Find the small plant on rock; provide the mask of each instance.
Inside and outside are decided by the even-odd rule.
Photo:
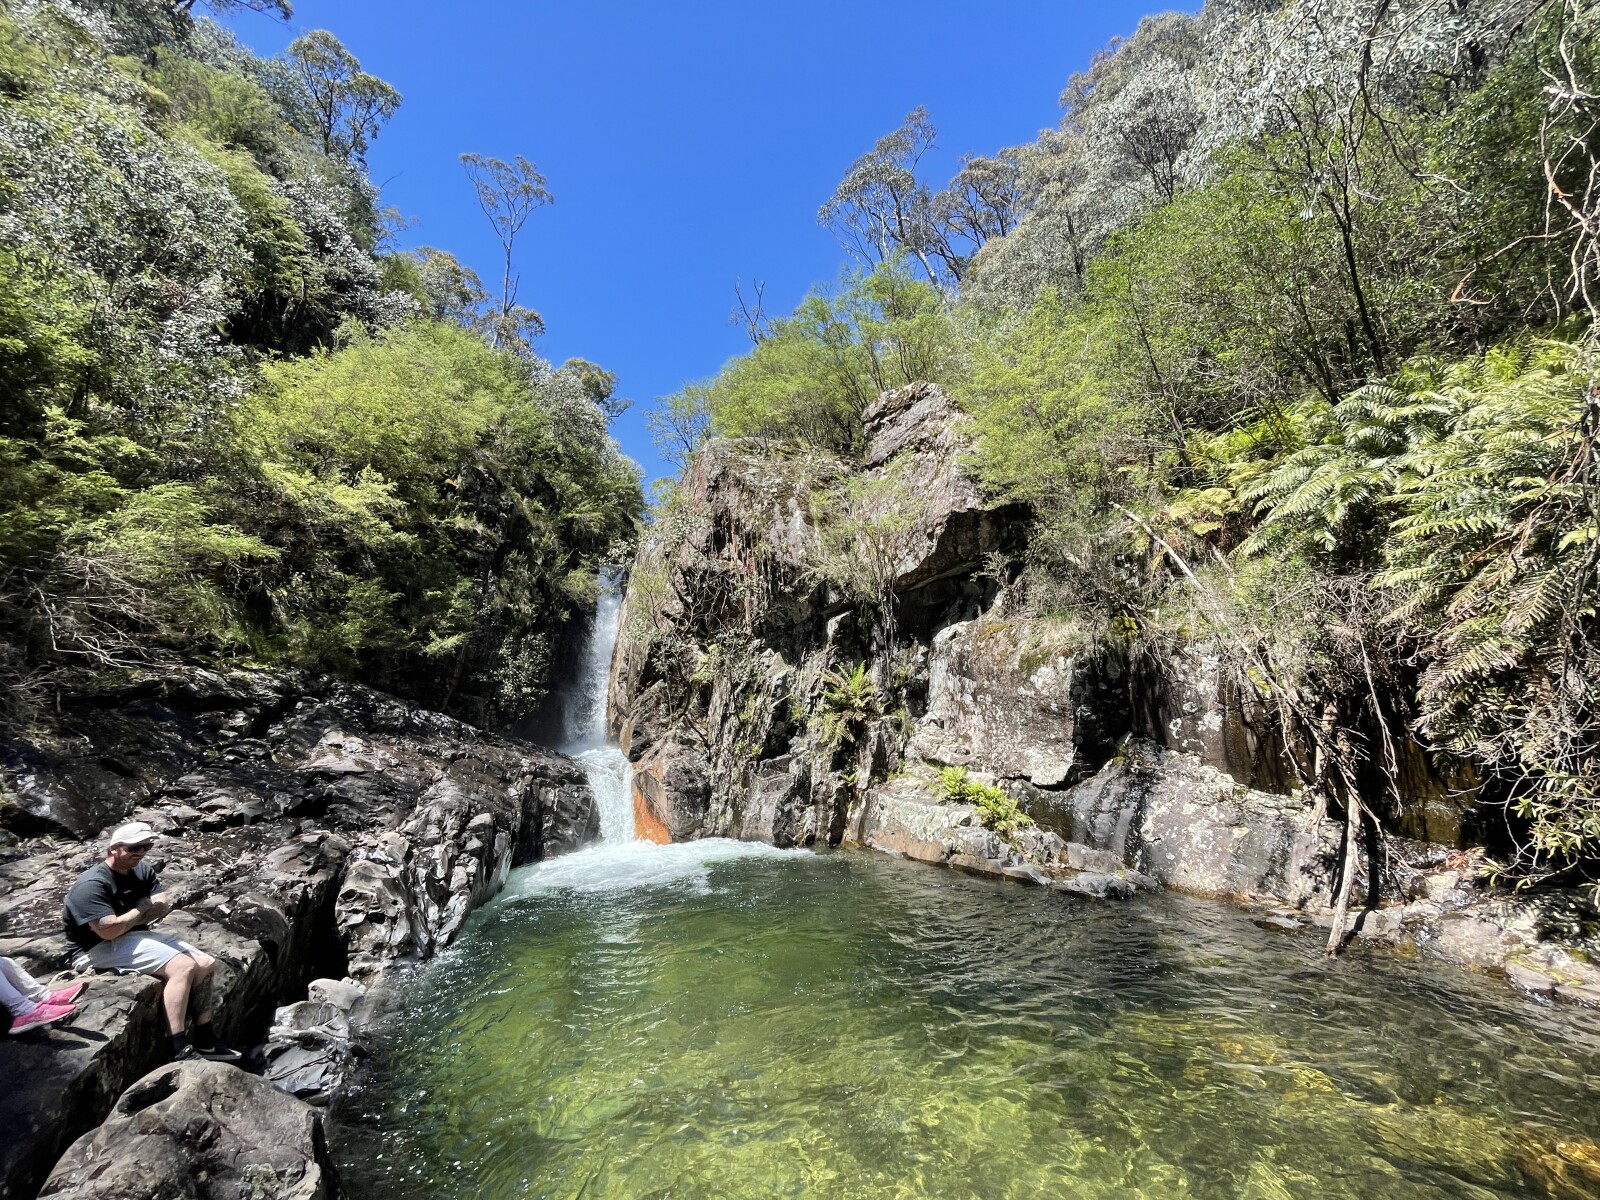
[[[1008,839],[1023,827],[1033,825],[1033,820],[1021,811],[1015,799],[998,787],[972,778],[965,767],[956,766],[940,769],[937,788],[946,800],[970,804],[976,808],[985,827]]]
[[[848,676],[830,669],[823,676],[822,710],[819,716],[819,734],[824,745],[835,750],[847,742],[854,743],[872,722],[882,717],[884,708],[881,694],[869,675],[865,662],[860,662]]]

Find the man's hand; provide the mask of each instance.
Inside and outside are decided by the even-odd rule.
[[[149,897],[143,898],[136,902],[136,907],[146,923],[159,919],[172,911],[175,906],[169,893],[162,892]]]

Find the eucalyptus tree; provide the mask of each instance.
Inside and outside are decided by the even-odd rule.
[[[1108,183],[1126,184],[1136,179],[1158,201],[1170,200],[1178,188],[1189,151],[1203,121],[1196,76],[1202,62],[1203,43],[1200,20],[1177,12],[1144,18],[1131,38],[1117,41],[1094,57],[1088,70],[1072,76],[1062,94],[1063,128],[1082,134],[1088,149],[1102,160]]]
[[[986,238],[965,282],[982,307],[1024,308],[1046,287],[1066,296],[1081,289],[1088,267],[1112,235],[1155,204],[1167,202],[1195,175],[1193,148],[1205,118],[1200,80],[1205,68],[1201,19],[1170,13],[1144,19],[1131,37],[1117,40],[1094,57],[1089,68],[1072,76],[1062,94],[1063,120],[1033,143],[1005,153],[1015,162],[1015,190],[1008,228]]]
[[[871,151],[857,159],[818,214],[819,223],[831,229],[847,251],[870,270],[898,255],[915,260],[931,283],[948,294],[965,281],[973,258],[991,240],[1008,235],[1021,219],[1024,194],[1019,151],[1007,149],[993,156],[965,156],[956,175],[944,189],[935,192],[919,174],[927,153],[935,148],[936,130],[925,109],[917,107],[899,128],[879,140]]]
[[[918,105],[898,128],[878,140],[871,151],[856,160],[818,214],[819,223],[832,230],[846,250],[871,270],[900,251],[916,260],[932,283],[941,285],[948,281],[951,252],[937,217],[931,191],[916,173],[923,158],[935,145],[936,130],[926,110]]]
[[[192,16],[195,7],[205,7],[218,14],[239,11],[247,11],[269,15],[286,22],[292,18],[294,8],[289,0],[170,0],[173,13],[182,16]]]
[[[936,222],[944,234],[950,254],[949,266],[957,279],[965,279],[971,259],[992,239],[1004,237],[1015,228],[1023,213],[1024,193],[1020,152],[1015,148],[1006,148],[991,156],[965,156],[961,168],[947,187],[931,199]],[[957,256],[958,248],[966,252]]]
[[[318,139],[324,155],[364,164],[366,152],[382,125],[399,107],[401,95],[386,82],[362,70],[359,61],[327,30],[314,30],[293,40],[286,53],[286,62],[298,105],[310,127],[307,131]]]
[[[988,238],[973,259],[965,284],[965,294],[985,309],[1024,310],[1046,287],[1065,297],[1080,292],[1089,265],[1123,217],[1125,206],[1115,189],[1104,186],[1100,161],[1079,131],[1065,129],[1045,130],[1036,142],[1002,152],[1016,160],[1016,191],[1009,228]]]
[[[409,255],[416,262],[422,293],[419,297],[430,319],[450,321],[472,329],[479,328],[489,301],[489,295],[477,273],[446,251],[425,245]]]
[[[1549,190],[1547,230],[1569,245],[1569,292],[1593,317],[1600,316],[1600,102],[1600,19],[1580,0],[1563,0],[1554,12],[1544,14],[1544,51],[1539,57],[1539,69],[1544,78],[1547,109],[1539,129],[1539,144]]]
[[[512,163],[474,153],[461,154],[461,160],[471,181],[480,208],[491,223],[504,255],[499,305],[490,316],[490,344],[526,348],[545,326],[538,312],[516,304],[521,275],[514,270],[515,241],[534,211],[555,201],[544,178],[533,163],[519,154]]]

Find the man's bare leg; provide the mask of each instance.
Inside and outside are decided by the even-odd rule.
[[[184,1034],[186,1029],[186,1015],[192,982],[196,971],[196,963],[187,954],[176,954],[164,966],[154,973],[155,977],[163,981],[163,1005],[170,1035],[176,1037]]]
[[[191,981],[191,996],[193,1003],[198,1010],[196,1014],[196,1025],[209,1025],[212,1018],[212,982],[216,964],[214,957],[196,951],[190,958],[195,963]]]

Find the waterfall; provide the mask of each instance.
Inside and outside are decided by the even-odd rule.
[[[601,815],[601,843],[631,842],[634,835],[631,764],[616,746],[608,741],[606,727],[607,701],[611,663],[618,633],[622,599],[620,571],[609,567],[601,573],[601,588],[578,679],[571,680],[563,706],[563,751],[573,756],[585,772]]]
[[[810,851],[777,849],[769,845],[714,838],[670,845],[634,840],[631,764],[606,735],[606,713],[611,661],[618,636],[622,595],[620,573],[612,569],[603,574],[595,616],[576,677],[566,681],[560,693],[562,751],[572,756],[584,770],[600,811],[601,837],[591,846],[515,870],[497,904],[510,907],[549,893],[608,895],[671,885],[709,890],[714,869],[733,858],[803,856]]]

